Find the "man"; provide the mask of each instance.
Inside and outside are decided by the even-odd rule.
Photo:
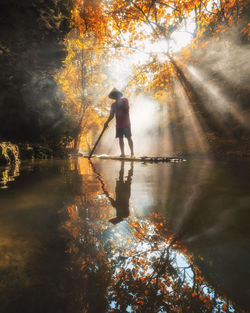
[[[131,136],[132,136],[131,131],[131,127],[129,113],[129,106],[128,101],[126,98],[122,98],[122,93],[118,90],[115,88],[109,93],[109,98],[114,99],[115,101],[111,106],[110,116],[104,125],[105,129],[107,127],[109,123],[113,118],[115,114],[116,120],[116,138],[119,138],[119,142],[121,153],[120,157],[125,157],[124,148],[124,143],[123,139],[124,135],[127,138],[129,147],[131,152],[131,156],[135,155],[134,154],[133,147],[133,142]]]

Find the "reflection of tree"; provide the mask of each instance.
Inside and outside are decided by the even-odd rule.
[[[9,182],[14,181],[17,176],[19,176],[19,162],[17,162],[15,163],[10,165],[2,169],[0,169],[0,189],[3,189],[8,188],[7,186]]]
[[[108,269],[109,267],[105,257],[105,253],[100,242],[100,237],[106,226],[102,223],[101,216],[101,211],[106,209],[108,201],[98,197],[102,192],[101,188],[92,171],[91,166],[87,159],[72,160],[72,169],[77,177],[75,179],[76,184],[74,185],[75,199],[74,204],[67,206],[68,219],[64,225],[67,230],[70,237],[67,252],[71,258],[69,270],[77,287],[73,289],[75,302],[73,306],[77,312],[105,312],[107,309],[106,291],[110,275]],[[109,217],[104,215],[105,220]]]
[[[155,217],[144,221],[140,220],[130,219],[128,226],[131,227],[133,237],[127,240],[126,245],[123,238],[127,235],[120,233],[123,243],[123,247],[122,251],[118,249],[119,255],[113,259],[115,265],[113,269],[114,273],[111,284],[109,288],[110,302],[113,306],[113,312],[124,312],[129,308],[134,312],[211,312],[215,310],[222,311],[227,309],[227,305],[225,301],[217,295],[215,291],[207,286],[199,270],[192,262],[192,257],[185,255],[186,251],[166,230],[161,218],[155,215]],[[116,255],[117,251],[113,254]]]
[[[249,272],[244,265],[249,263],[249,253],[248,244],[245,239],[249,234],[244,231],[250,228],[246,225],[248,220],[247,215],[249,205],[248,201],[241,201],[249,196],[249,185],[245,177],[245,167],[239,162],[216,162],[200,159],[202,160],[190,160],[190,166],[174,167],[169,179],[170,181],[166,201],[166,209],[168,229],[179,236],[181,236],[181,240],[185,242],[188,249],[192,253],[195,264],[199,266],[203,276],[210,284],[219,288],[221,292],[234,301],[249,310],[249,297],[247,293],[249,282]]]
[[[71,235],[71,239],[67,251],[71,257],[71,265],[69,269],[73,278],[76,288],[73,289],[76,305],[80,308],[79,312],[89,312],[93,313],[98,312],[105,312],[107,309],[106,290],[109,282],[110,275],[108,269],[109,268],[105,258],[105,254],[100,244],[98,237],[102,231],[100,223],[91,221],[88,218],[80,217],[76,214],[76,206],[68,207],[69,219],[65,225],[68,231]],[[96,299],[98,293],[98,301]]]
[[[146,219],[127,218],[125,222],[114,226],[109,223],[107,219],[94,216],[83,212],[87,210],[90,211],[98,206],[100,211],[108,207],[108,200],[104,201],[99,195],[105,194],[111,198],[105,186],[87,189],[84,175],[88,178],[89,183],[94,184],[94,180],[98,180],[95,173],[90,174],[89,170],[82,168],[79,192],[77,199],[81,199],[82,203],[76,208],[75,204],[68,207],[69,219],[65,225],[71,235],[71,239],[69,243],[68,252],[71,257],[71,265],[70,270],[78,288],[75,292],[75,296],[83,312],[202,312],[223,312],[235,309],[240,313],[240,309],[220,297],[217,292],[206,283],[199,270],[193,261],[193,256],[188,254],[186,249],[166,226],[166,220],[155,214]],[[117,199],[125,184],[128,183],[126,195],[126,208],[129,202],[131,178],[133,174],[133,166],[131,165],[127,180],[124,181],[124,166],[122,163],[118,181],[122,186],[116,185],[116,197],[114,201],[122,201]],[[86,161],[85,166],[90,166]]]

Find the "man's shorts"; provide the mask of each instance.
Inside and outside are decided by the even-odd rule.
[[[124,135],[127,139],[128,138],[132,136],[131,130],[131,126],[129,125],[127,126],[126,126],[122,128],[116,128],[116,138],[123,138]]]

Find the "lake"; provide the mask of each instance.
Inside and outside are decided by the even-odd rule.
[[[193,159],[178,163],[155,163],[125,162],[110,160],[76,158],[68,160],[25,161],[14,167],[1,168],[0,199],[0,312],[48,313],[71,312],[77,313],[134,312],[245,312],[250,311],[250,248],[250,161]]]

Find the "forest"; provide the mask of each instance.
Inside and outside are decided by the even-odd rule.
[[[105,313],[160,313],[164,312],[219,313],[250,312],[249,291],[250,269],[249,230],[250,184],[250,75],[249,49],[250,31],[250,1],[244,0],[1,0],[0,80],[1,84],[0,111],[0,313]],[[107,125],[113,100],[110,94],[114,87],[130,102],[124,113],[130,116],[135,153],[134,157],[118,156],[119,147],[115,135],[114,119]],[[92,159],[90,155],[101,134],[103,134]]]
[[[103,0],[26,1],[22,3],[13,0],[1,2],[2,17],[1,22],[1,98],[0,135],[2,155],[6,149],[5,143],[12,143],[18,146],[24,157],[29,157],[30,151],[38,157],[48,156],[70,152],[89,152],[101,131],[110,109],[110,100],[107,96],[113,87],[117,87],[129,98],[134,114],[134,136],[142,137],[157,138],[157,143],[149,149],[152,154],[204,154],[249,156],[249,61],[249,2],[244,0],[197,1],[181,0],[166,1],[158,0],[121,0],[117,1]],[[144,133],[138,130],[140,123],[145,124]],[[142,110],[142,122],[137,121]]]

